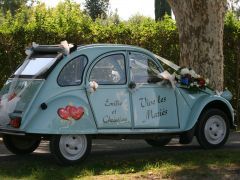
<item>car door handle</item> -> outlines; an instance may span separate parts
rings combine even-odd
[[[128,86],[130,88],[128,89],[132,89],[136,88],[136,83],[134,82],[130,82]]]

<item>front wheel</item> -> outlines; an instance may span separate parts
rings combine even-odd
[[[229,135],[230,128],[229,125],[229,120],[226,114],[222,111],[218,109],[210,109],[206,111],[200,116],[200,117],[196,131],[196,136],[199,143],[203,148],[207,149],[211,149],[218,148],[224,145],[226,142]]]
[[[27,136],[20,136],[8,135],[4,135],[3,138],[3,142],[8,150],[13,153],[19,155],[29,154],[33,152],[39,145],[41,140],[40,138],[36,138]]]
[[[82,161],[87,157],[91,150],[91,137],[88,135],[55,135],[57,136],[53,136],[50,142],[50,150],[60,164],[65,165],[72,165]]]

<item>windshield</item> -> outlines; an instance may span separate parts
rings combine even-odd
[[[49,54],[39,55],[33,54],[30,58],[24,61],[23,63],[17,70],[14,74],[14,76],[38,76],[46,72],[56,61],[58,56],[56,55],[58,54]]]

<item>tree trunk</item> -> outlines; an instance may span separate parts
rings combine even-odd
[[[210,78],[210,86],[219,90],[223,90],[223,76],[224,78],[223,69],[223,64],[224,60],[223,51],[223,35],[224,17],[227,0],[168,0],[169,3],[175,15],[177,26],[179,31],[180,51],[180,65],[189,67],[193,68],[196,72],[206,78]]]

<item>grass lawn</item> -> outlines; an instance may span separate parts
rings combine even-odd
[[[203,150],[199,149],[201,148],[179,150],[179,149],[173,151],[168,147],[156,150],[153,152],[122,154],[117,155],[112,153],[106,154],[93,154],[85,161],[82,164],[71,167],[63,167],[56,164],[54,158],[49,154],[41,154],[39,153],[20,157],[13,155],[12,156],[0,157],[0,179],[80,179],[160,179],[240,179],[240,150],[236,149]]]

